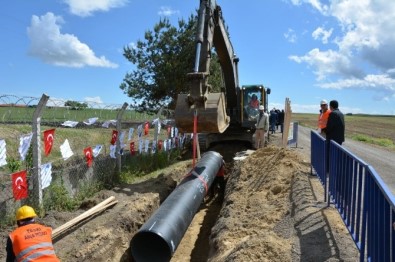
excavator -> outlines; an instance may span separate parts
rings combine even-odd
[[[246,142],[252,146],[255,126],[259,112],[257,105],[262,105],[267,109],[270,90],[261,84],[239,86],[238,65],[239,59],[235,53],[224,23],[221,7],[217,5],[216,0],[201,0],[198,12],[198,21],[195,39],[196,43],[195,61],[193,72],[187,73],[187,83],[190,93],[178,95],[174,114],[176,126],[182,133],[192,133],[194,129],[194,117],[197,117],[197,133],[199,133],[199,143],[201,151],[207,149],[214,143],[237,140]],[[221,92],[212,92],[213,88],[208,83],[213,47],[218,56],[222,72],[223,87],[217,88]],[[258,104],[252,101],[258,99]]]

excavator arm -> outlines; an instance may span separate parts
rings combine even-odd
[[[196,50],[195,63],[193,71],[187,75],[189,94],[179,94],[177,101],[175,112],[175,119],[177,127],[183,132],[193,132],[193,118],[194,114],[198,114],[198,133],[223,133],[228,127],[230,123],[230,118],[227,113],[237,109],[237,89],[239,85],[237,65],[239,60],[235,55],[225,27],[221,9],[217,4],[215,0],[201,0],[198,15],[198,22],[196,36]],[[208,83],[211,54],[214,47],[219,58],[224,80],[225,88],[221,88],[221,92],[217,93],[211,92],[211,87]]]

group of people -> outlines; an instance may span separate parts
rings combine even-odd
[[[327,141],[333,140],[340,145],[345,141],[345,124],[344,117],[343,113],[339,109],[339,104],[337,100],[331,100],[328,108],[328,104],[326,100],[322,100],[320,103],[320,112],[318,122],[318,133],[325,137]]]
[[[284,122],[284,118],[285,114],[284,110],[281,110],[274,108],[270,111],[269,120],[269,126],[270,124],[269,132],[270,130],[273,135],[278,129],[280,125],[280,132],[283,133]]]

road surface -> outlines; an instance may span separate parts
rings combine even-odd
[[[379,175],[393,195],[395,195],[395,153],[385,149],[372,145],[349,139],[346,138],[346,140],[343,144],[343,147],[362,160],[373,167],[377,173]],[[297,147],[305,153],[310,156],[310,141],[311,129],[299,125],[298,140]]]

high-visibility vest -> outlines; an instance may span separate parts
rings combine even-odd
[[[38,224],[33,223],[19,227],[9,234],[11,240],[14,254],[17,262],[28,261],[42,261],[61,262],[56,256],[52,242],[52,229],[48,227]]]
[[[328,109],[327,111],[321,114],[320,114],[318,122],[318,128],[322,129],[326,128],[327,123],[329,116],[329,114],[332,112]]]

